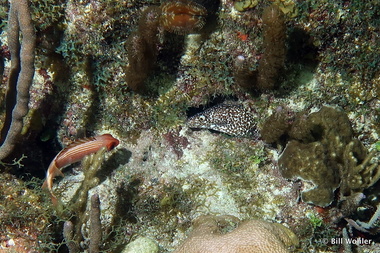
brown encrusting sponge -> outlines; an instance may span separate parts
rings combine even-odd
[[[305,184],[301,196],[303,201],[320,206],[328,206],[335,200],[334,191],[339,188],[340,200],[350,198],[375,184],[380,178],[380,167],[376,162],[370,163],[376,151],[369,152],[359,140],[355,138],[348,116],[342,110],[324,105],[319,111],[310,114],[300,113],[293,118],[287,109],[279,109],[264,122],[261,132],[264,141],[280,143],[284,140],[288,141],[284,150],[278,160],[279,169],[285,178],[293,179],[300,178]]]

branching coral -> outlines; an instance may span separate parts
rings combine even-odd
[[[342,180],[341,191],[341,195],[350,195],[355,192],[361,192],[375,184],[380,178],[380,165],[376,163],[371,163],[372,158],[375,156],[376,152],[377,151],[373,150],[368,154],[366,150],[362,144],[357,140],[353,140],[346,146],[343,155],[343,166],[341,166],[341,174]]]
[[[104,159],[105,148],[101,148],[98,152],[87,157],[83,161],[83,169],[85,178],[80,188],[78,189],[76,198],[72,204],[72,208],[76,216],[76,217],[71,220],[65,222],[63,232],[67,245],[71,252],[78,252],[79,248],[89,247],[90,252],[99,252],[100,243],[102,236],[100,218],[100,205],[99,196],[95,194],[91,196],[91,203],[89,209],[90,216],[86,213],[89,191],[90,189],[94,187],[99,183],[99,178],[95,176],[100,170],[102,162]],[[89,219],[89,233],[87,237],[84,228]],[[83,240],[88,237],[90,245],[86,245],[88,242]]]
[[[36,41],[34,28],[31,17],[28,0],[13,0],[11,4],[8,25],[8,39],[9,49],[11,53],[11,68],[8,80],[8,90],[6,96],[6,117],[1,134],[0,161],[10,155],[20,138],[23,127],[23,120],[28,112],[29,93],[29,89],[32,83],[34,74],[34,59],[35,41]],[[20,48],[20,30],[22,35],[21,51]]]
[[[230,216],[201,216],[194,221],[193,231],[183,244],[174,253],[195,253],[199,252],[206,253],[210,252],[227,253],[247,253],[251,252],[260,253],[283,253],[292,252],[287,248],[294,246],[298,246],[298,239],[291,230],[280,224],[272,223],[260,220],[251,220],[241,223],[237,228],[230,232],[223,234],[222,227],[228,226],[229,221],[234,223],[239,221],[236,217]]]
[[[102,237],[101,223],[100,216],[100,202],[98,193],[91,196],[90,219],[90,234],[89,253],[98,253]],[[80,246],[76,241],[74,235],[74,224],[70,221],[65,221],[63,228],[63,234],[65,241],[70,253],[75,253],[80,252]]]

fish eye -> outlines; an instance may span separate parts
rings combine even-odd
[[[109,144],[107,148],[109,149],[107,150],[112,150],[113,149],[117,146],[118,146],[119,143],[117,142],[113,142]]]
[[[207,118],[203,115],[199,116],[199,118],[200,121],[205,121],[206,119]]]

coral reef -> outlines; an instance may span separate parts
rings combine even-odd
[[[187,148],[190,143],[186,137],[180,135],[180,133],[181,129],[172,129],[174,130],[170,130],[165,134],[163,136],[176,155],[180,158],[183,156],[183,149]]]
[[[334,192],[339,186],[341,198],[353,195],[368,188],[378,181],[380,177],[380,165],[370,163],[371,159],[375,155],[375,151],[368,153],[362,143],[355,138],[349,119],[343,111],[330,107],[324,106],[319,111],[309,114],[301,113],[294,117],[285,109],[279,109],[265,121],[261,132],[264,140],[268,142],[279,142],[285,138],[288,142],[278,161],[282,175],[287,178],[300,178],[312,185],[306,186],[302,193],[302,200],[321,206],[328,206],[334,199]]]
[[[12,59],[10,72],[8,78],[8,87],[6,97],[6,117],[1,132],[0,161],[9,156],[20,140],[24,125],[23,121],[29,110],[28,106],[30,94],[29,89],[32,83],[34,74],[34,54],[36,39],[34,28],[30,13],[29,2],[26,0],[22,1],[11,1],[10,13],[8,23],[8,45]],[[20,46],[20,31],[22,35],[21,49]]]
[[[249,220],[239,224],[239,218],[228,216],[212,216],[200,216],[194,221],[193,230],[184,243],[174,252],[177,253],[215,252],[226,253],[232,252],[239,253],[251,252],[264,253],[278,252],[280,253],[293,252],[294,248],[298,246],[298,240],[296,236],[291,230],[280,224],[257,220]],[[237,227],[231,231],[226,232],[226,227],[231,226],[229,223],[238,223]],[[293,246],[293,250],[288,249]]]
[[[174,251],[191,231],[191,221],[203,215],[233,215],[242,220],[265,220],[288,225],[299,236],[302,252],[336,252],[340,251],[379,252],[378,221],[366,233],[359,225],[377,212],[379,189],[378,153],[370,151],[379,140],[380,129],[379,72],[378,55],[379,41],[375,35],[379,33],[378,19],[379,5],[377,0],[360,1],[232,0],[143,0],[139,1],[99,0],[70,1],[62,0],[29,0],[37,39],[33,82],[29,90],[29,111],[23,122],[23,144],[0,163],[1,169],[18,177],[21,184],[11,183],[5,191],[3,207],[15,211],[16,217],[0,208],[1,224],[6,224],[0,244],[0,250],[23,252],[20,236],[27,232],[30,247],[41,252],[87,251],[93,242],[94,251],[119,252],[124,248],[132,248],[136,238],[150,238],[154,249],[164,253]],[[120,146],[92,173],[87,165],[73,164],[53,188],[62,201],[53,211],[47,198],[24,199],[24,191],[40,194],[40,182],[48,165],[63,145],[75,139],[96,135],[108,131],[121,140]],[[191,131],[186,124],[187,117],[200,111],[231,100],[244,107],[243,114],[249,112],[248,120],[234,121],[233,113],[228,115],[230,134],[213,134],[208,131]],[[11,66],[6,16],[10,13],[9,1],[0,1],[0,71],[2,75],[0,97],[5,97]],[[292,150],[301,160],[292,159],[284,153],[280,165],[287,164],[296,178],[309,176],[305,169],[297,174],[294,168],[300,165],[314,167],[313,179],[319,186],[300,180],[292,181],[283,177],[278,165],[279,154],[288,142],[287,153]],[[342,238],[350,239],[373,239],[373,245],[324,244],[325,239]],[[257,125],[262,126],[262,138],[242,138],[241,131]],[[99,209],[102,238],[99,245],[99,233],[92,235],[90,213],[99,218]],[[324,115],[315,111],[327,103],[341,107],[347,115],[326,110]],[[299,201],[301,197],[326,205],[333,198],[332,205],[321,207]],[[4,122],[7,112],[4,101],[0,99],[0,123]],[[238,223],[223,224],[219,237],[223,236]],[[91,196],[99,195],[100,208],[91,209]],[[30,220],[36,220],[32,213],[44,216],[44,222],[34,227]],[[320,196],[307,196],[306,190],[316,188]],[[127,78],[135,78],[141,85],[134,88]],[[268,82],[258,86],[259,71]],[[316,171],[318,166],[327,178],[323,181]],[[184,19],[196,27],[179,25]],[[200,9],[201,15],[192,15],[193,8]],[[143,32],[152,40],[143,42]],[[142,31],[139,25],[153,27]],[[178,28],[163,27],[165,22]],[[24,185],[31,180],[39,183]],[[238,135],[230,129],[239,129]]]

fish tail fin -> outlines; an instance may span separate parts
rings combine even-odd
[[[58,200],[56,196],[54,194],[52,190],[53,189],[48,189],[50,194],[50,196],[53,206],[57,206],[58,204]],[[43,189],[47,189],[48,187],[47,180],[45,180],[44,184],[42,186]]]
[[[58,205],[58,201],[57,197],[56,197],[51,189],[49,189],[50,196],[53,206],[57,206]],[[42,186],[43,190],[44,189],[48,188],[48,185],[46,180]]]
[[[53,161],[50,165],[47,172],[46,179],[43,184],[42,187],[44,189],[48,189],[50,193],[52,202],[54,206],[57,206],[58,202],[57,199],[52,190],[53,183],[53,179],[57,176],[61,176],[64,177],[64,175],[61,171],[57,166],[55,160],[53,160]]]
[[[48,180],[53,180],[56,176],[60,176],[64,177],[64,175],[60,169],[54,164],[50,166],[47,172],[46,180],[44,182],[42,186],[43,189],[48,188],[49,188],[49,184]]]
[[[45,180],[42,186],[42,189],[46,189],[48,186],[47,180]]]
[[[58,206],[58,200],[56,196],[52,193],[51,194],[51,199],[53,206]]]
[[[64,177],[64,175],[60,169],[56,166],[54,164],[54,167],[53,167],[51,172],[53,176],[54,177],[59,176]]]

